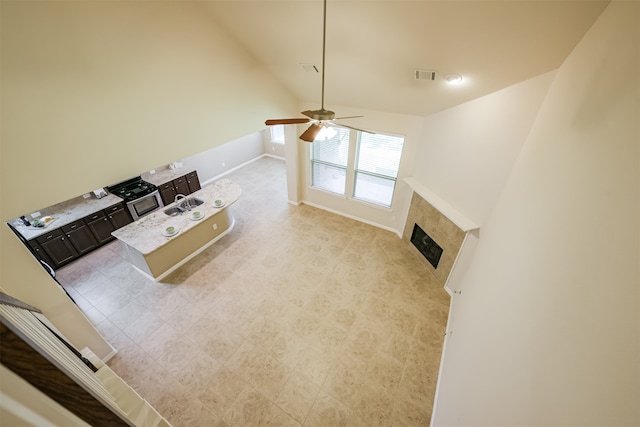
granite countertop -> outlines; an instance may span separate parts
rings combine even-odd
[[[143,174],[141,176],[143,180],[155,185],[158,186],[195,171],[195,169],[189,168],[183,168],[171,169],[167,167],[161,170],[156,169],[156,173],[152,174],[150,172],[146,172]]]
[[[99,199],[93,196],[87,199],[80,197],[53,206],[42,212],[43,216],[49,216],[55,219],[51,224],[44,228],[38,228],[24,225],[19,219],[12,220],[11,223],[15,228],[25,239],[30,240],[35,238],[80,219],[119,203],[123,202],[123,199],[112,194],[106,194],[108,195]]]
[[[171,204],[113,232],[113,236],[145,255],[150,254],[181,234],[202,223],[204,219],[208,218],[233,204],[239,197],[241,193],[239,185],[227,179],[221,179],[187,196],[187,198],[197,197],[205,202],[192,210],[203,213],[202,220],[190,220],[190,212],[186,212],[181,215],[169,216],[164,213],[165,209],[175,206],[175,202]],[[164,235],[164,231],[168,226],[172,226],[179,230],[175,235],[168,237]],[[224,204],[221,208],[214,207],[213,202],[218,199],[222,200]]]

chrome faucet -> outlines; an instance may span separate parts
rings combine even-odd
[[[177,204],[179,199],[185,199],[185,201],[184,206],[178,205],[176,206],[182,211],[186,210],[185,209],[190,211],[191,209],[190,203],[189,202],[186,196],[182,194],[177,194],[174,199],[174,203],[176,203]]]

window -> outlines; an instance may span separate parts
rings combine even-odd
[[[283,144],[285,143],[284,132],[284,125],[274,125],[270,126],[270,134],[271,142],[274,143],[278,143]]]
[[[404,141],[404,137],[381,134],[372,134],[341,128],[336,128],[336,135],[325,140],[316,140],[311,146],[312,182],[313,187],[343,195],[347,195],[355,199],[387,207],[391,207]]]

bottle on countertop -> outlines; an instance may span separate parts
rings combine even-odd
[[[25,226],[30,226],[31,224],[26,218],[25,216],[21,216],[20,218],[22,222]]]

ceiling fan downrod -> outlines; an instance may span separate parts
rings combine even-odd
[[[323,0],[323,32],[322,55],[322,69],[321,82],[322,80],[321,89],[321,111],[325,111],[324,106],[325,82],[325,60],[326,54],[325,56],[326,48],[326,20],[327,0]]]

